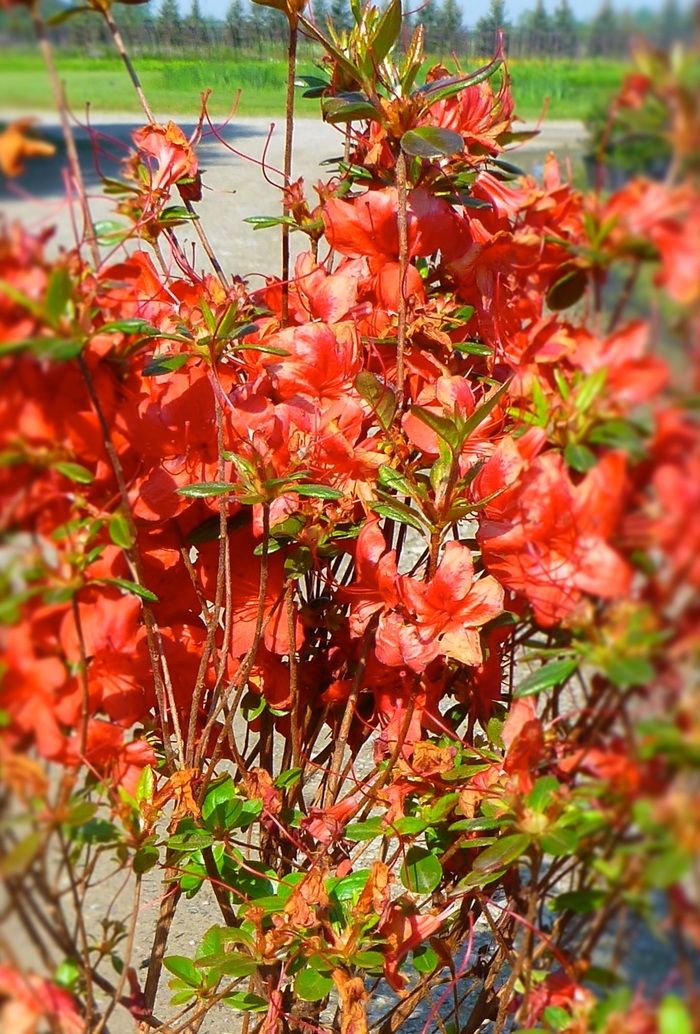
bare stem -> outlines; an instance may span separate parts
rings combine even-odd
[[[399,270],[399,300],[397,338],[396,373],[396,387],[398,406],[400,410],[403,400],[405,373],[404,358],[406,335],[406,281],[408,266],[407,209],[407,176],[405,154],[400,148],[396,164],[396,179],[398,202]]]
[[[301,757],[300,734],[301,718],[299,707],[299,696],[297,659],[296,655],[294,593],[293,583],[291,581],[286,589],[285,600],[289,646],[290,694],[290,716],[292,763],[293,768],[299,768]]]
[[[155,123],[156,121],[141,85],[140,80],[124,44],[123,39],[114,19],[110,5],[101,9],[116,47],[124,63],[145,114],[150,123]]]
[[[138,75],[124,44],[123,39],[114,19],[109,6],[103,12],[108,27],[116,47],[124,63],[147,120],[152,124],[156,124],[156,119],[146,97]],[[189,214],[195,216],[193,223],[195,231],[199,237],[203,248],[222,285],[226,286],[226,277],[198,217],[191,201],[183,198],[183,203]]]
[[[297,22],[290,19],[289,32],[286,107],[284,165],[283,169],[285,188],[289,187],[291,183],[294,118],[295,83],[296,73],[298,30]],[[288,321],[289,301],[290,245],[290,227],[284,222],[282,228],[282,312],[281,316],[282,326],[286,326]],[[286,195],[283,207],[283,214],[287,215],[289,211]]]
[[[83,215],[86,237],[91,252],[93,263],[96,269],[100,264],[100,256],[83,177],[79,162],[74,135],[67,114],[65,98],[53,58],[51,45],[46,35],[43,21],[36,2],[31,7],[31,14],[34,30],[48,74],[58,111],[68,159],[71,177],[75,185]]]
[[[324,808],[334,804],[338,794],[341,780],[341,770],[348,738],[363,676],[370,649],[374,640],[373,627],[368,627],[365,631],[362,653],[357,663],[350,694],[347,701],[333,755],[330,768],[330,774],[324,797]]]

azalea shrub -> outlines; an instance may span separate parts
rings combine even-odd
[[[256,290],[217,260],[196,212],[203,186],[196,149],[207,109],[193,138],[154,120],[106,3],[97,3],[144,103],[144,122],[118,175],[104,181],[115,220],[94,223],[63,106],[78,247],[56,252],[47,233],[5,224],[0,239],[0,407],[2,522],[2,876],[7,890],[0,981],[2,1030],[198,1032],[239,1025],[244,1034],[501,1031],[687,1033],[698,1015],[693,953],[700,947],[697,657],[700,610],[700,351],[700,194],[695,176],[700,125],[694,101],[668,119],[673,160],[664,183],[635,178],[615,193],[581,193],[552,154],[538,179],[517,168],[521,131],[502,52],[476,72],[424,66],[422,26],[405,35],[399,0],[384,9],[353,4],[354,28],[338,33],[278,0],[290,23],[290,94],[281,214],[250,213],[261,232],[282,232],[283,273]],[[320,46],[319,74],[301,82],[338,130],[343,159],[310,192],[291,164],[296,41],[301,32]],[[639,919],[658,928],[676,952],[657,985],[634,990],[619,955]],[[183,955],[193,902],[208,892],[217,916]],[[37,6],[30,10],[53,79],[52,55]],[[621,106],[652,90],[635,77],[624,85]],[[202,242],[195,259],[177,238],[183,225]],[[290,261],[290,232],[306,235],[309,248]],[[15,126],[19,157],[36,154]],[[134,945],[149,936],[145,960]]]

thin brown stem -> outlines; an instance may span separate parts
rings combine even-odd
[[[114,19],[110,5],[101,9],[116,47],[124,63],[147,119],[151,123],[156,123],[155,118],[145,95],[139,78],[124,44],[120,31]]]
[[[635,260],[632,268],[624,284],[611,318],[606,332],[610,334],[614,331],[629,301],[635,286],[640,270],[640,262]]]
[[[123,61],[147,120],[153,125],[157,122],[143,90],[139,77],[124,44],[123,39],[114,19],[109,5],[103,11],[105,20],[116,47]],[[188,199],[183,199],[183,203],[189,214],[194,216],[193,223],[195,231],[199,237],[203,248],[222,286],[226,286],[226,277],[197,215],[192,202]]]
[[[173,866],[173,862],[176,856],[174,852],[168,852],[166,856],[163,883],[168,889],[160,904],[160,909],[150,956],[144,990],[144,996],[147,1008],[152,1011],[154,1005],[162,969],[162,962],[165,952],[171,927],[182,891],[179,884],[177,871]]]
[[[137,873],[135,877],[134,893],[122,968],[116,988],[111,1000],[108,1004],[99,1022],[94,1029],[94,1034],[102,1034],[106,1029],[107,1022],[114,1009],[121,998],[131,965],[140,906],[142,881],[141,875]]]
[[[285,190],[291,185],[292,169],[295,87],[298,35],[298,27],[295,19],[289,18],[289,34],[286,103],[285,121],[284,180]],[[290,226],[283,222],[281,239],[282,253],[282,305],[281,320],[283,328],[288,324],[289,304],[290,248]],[[287,194],[284,195],[283,214],[288,215],[289,207]]]
[[[398,210],[399,264],[399,287],[396,368],[396,386],[398,409],[401,409],[404,394],[406,326],[407,322],[406,281],[408,266],[407,207],[407,179],[406,160],[403,150],[399,149],[396,165],[396,178]]]
[[[90,713],[89,688],[87,674],[87,661],[84,637],[78,604],[75,596],[73,596],[71,602],[73,616],[75,624],[80,656],[79,669],[82,698],[81,703],[81,714],[79,747],[80,757],[84,759],[87,743],[88,722]]]
[[[254,663],[264,630],[264,615],[267,590],[270,525],[269,504],[263,504],[263,537],[260,576],[255,629],[252,644],[240,667],[222,700],[216,701],[202,734],[199,747],[195,758],[195,768],[200,765],[216,720],[226,704],[226,698],[234,688],[235,695],[221,731],[218,742],[210,758],[209,775],[204,781],[201,793],[204,794],[216,764],[222,755],[224,741],[231,732],[234,719],[249,674]],[[240,768],[245,772],[245,767],[231,735],[230,744]]]
[[[285,595],[285,602],[289,648],[290,694],[291,761],[293,769],[299,767],[301,759],[300,732],[301,720],[299,699],[298,670],[296,651],[296,617],[294,603],[294,587],[291,581],[287,587]]]
[[[374,631],[375,619],[365,631],[362,652],[357,664],[350,693],[346,705],[334,750],[330,768],[330,773],[324,797],[324,807],[328,807],[335,803],[339,791],[341,780],[341,768],[359,693],[366,664],[374,638]]]
[[[47,71],[58,111],[65,143],[71,176],[77,192],[83,215],[85,234],[95,268],[100,266],[100,257],[93,223],[73,132],[68,118],[64,94],[53,58],[53,53],[37,3],[31,5],[31,14],[34,30]]]

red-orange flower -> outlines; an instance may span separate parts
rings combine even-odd
[[[132,135],[140,154],[146,157],[151,168],[151,179],[150,186],[153,191],[167,191],[183,179],[194,180],[193,184],[183,185],[186,197],[190,200],[199,200],[201,196],[201,185],[199,181],[198,162],[195,152],[181,129],[170,120],[166,126],[153,123],[135,131]]]

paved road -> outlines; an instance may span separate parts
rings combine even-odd
[[[265,180],[261,163],[272,122],[262,118],[239,119],[221,131],[223,143],[210,134],[204,137],[199,147],[205,190],[199,209],[203,224],[225,269],[241,275],[268,274],[279,270],[279,238],[277,230],[254,230],[242,221],[246,216],[278,214],[280,202],[279,189]],[[29,227],[57,223],[56,243],[69,247],[75,240],[70,211],[65,202],[62,175],[65,161],[56,114],[41,115],[37,127],[48,137],[56,140],[59,150],[54,160],[34,160],[24,176],[8,184],[0,179],[0,209],[11,219],[22,219]],[[329,172],[318,163],[342,154],[342,132],[318,120],[298,120],[295,128],[294,175],[303,175],[308,189]],[[541,162],[547,151],[554,150],[558,155],[578,157],[585,145],[586,132],[581,122],[547,122],[538,137],[512,153],[511,159],[529,170]],[[117,171],[116,161],[127,153],[131,132],[141,124],[134,115],[93,116],[93,129],[99,143],[99,170],[114,175]],[[112,218],[112,206],[100,194],[100,181],[88,133],[78,129],[79,150],[88,190],[94,197],[94,219]],[[283,145],[283,126],[280,118],[272,131],[266,158],[268,179],[279,184]],[[177,120],[187,133],[195,129],[191,117]],[[306,247],[306,238],[295,234],[292,239],[299,251]],[[197,240],[193,231],[178,233],[184,241]],[[14,113],[0,113],[0,121],[9,121]],[[522,128],[535,128],[527,123]]]

